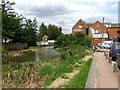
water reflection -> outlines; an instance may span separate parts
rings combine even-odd
[[[3,65],[4,63],[13,62],[22,62],[31,61],[35,61],[36,60],[37,61],[41,59],[46,59],[59,55],[59,53],[58,52],[54,50],[52,46],[48,46],[46,47],[39,47],[41,48],[40,51],[32,52],[26,52],[21,56],[13,57],[11,56],[3,58]]]
[[[48,46],[50,47],[42,47],[41,50],[42,53],[40,53],[44,55],[42,56],[47,59],[48,58],[58,55],[60,54],[58,52],[54,50],[52,46]]]
[[[39,61],[40,57],[41,56],[37,53],[39,52],[35,52],[35,60]]]

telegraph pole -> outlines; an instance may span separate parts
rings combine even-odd
[[[102,42],[104,38],[104,16],[103,19],[103,29],[102,38]]]

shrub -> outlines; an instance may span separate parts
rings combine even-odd
[[[54,48],[63,47],[71,45],[76,45],[77,44],[82,45],[86,45],[90,46],[91,44],[91,37],[86,36],[84,33],[79,32],[79,33],[74,34],[76,35],[68,34],[63,34],[58,37],[54,45]]]

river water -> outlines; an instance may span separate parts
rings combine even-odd
[[[39,52],[35,52],[35,56],[34,54],[35,60],[46,59],[50,58],[54,56],[59,55],[59,53],[53,49],[53,46],[48,46],[46,47],[42,47],[40,51]]]
[[[46,60],[53,57],[61,55],[60,54],[52,48],[54,47],[52,46],[47,46],[43,47],[40,47],[40,51],[38,51],[32,52],[34,51],[25,52],[20,56],[15,56],[17,57],[10,56],[4,57],[2,61],[3,63],[3,64],[11,62],[17,62],[18,63],[31,61],[35,61],[38,60],[36,61],[42,60]]]

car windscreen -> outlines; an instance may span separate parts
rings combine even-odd
[[[118,44],[116,44],[115,47],[115,49],[118,49],[116,50],[120,49],[120,45]]]

